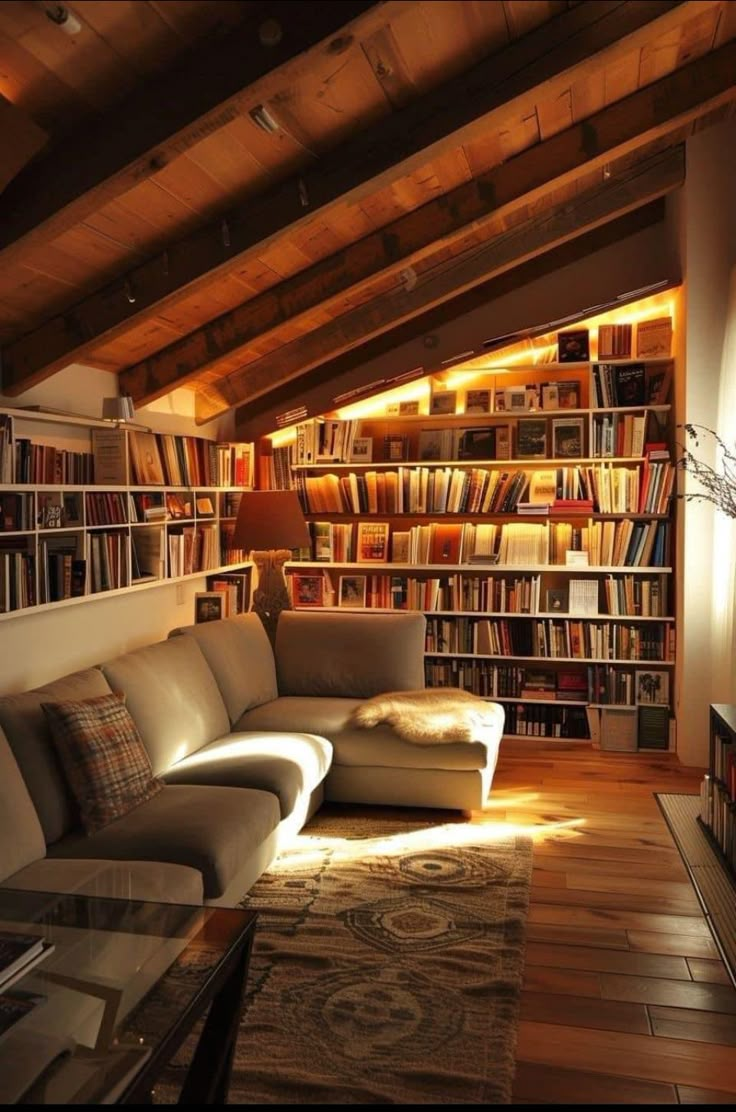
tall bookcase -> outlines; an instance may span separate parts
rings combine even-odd
[[[113,427],[107,422],[38,410],[0,409],[0,621],[47,608],[80,603],[98,596],[148,588],[170,581],[214,575],[248,563],[247,554],[233,547],[232,538],[239,494],[252,485],[253,446],[249,444],[216,444],[203,438],[165,434],[130,426]]]
[[[508,735],[591,739],[605,749],[673,748],[675,633],[673,574],[675,564],[672,310],[650,300],[539,338],[525,346],[430,377],[428,382],[302,424],[265,444],[259,470],[264,484],[297,488],[312,532],[312,548],[289,566],[294,606],[364,609],[419,609],[427,615],[426,679],[429,686],[459,686],[505,704]]]

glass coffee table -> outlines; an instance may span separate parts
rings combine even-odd
[[[52,945],[42,960],[0,994],[5,1014],[24,1013],[0,1034],[0,1103],[150,1103],[151,1092],[174,1055],[209,1007],[177,1099],[182,1103],[225,1103],[235,1042],[238,1031],[257,914],[241,910],[26,891],[0,888],[0,931],[38,935]]]

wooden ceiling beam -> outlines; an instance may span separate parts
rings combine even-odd
[[[692,2],[606,2],[578,4],[463,74],[426,95],[322,157],[315,166],[228,214],[226,247],[221,222],[196,231],[157,256],[11,344],[3,351],[4,389],[18,394],[74,361],[83,361],[85,354],[102,341],[111,339],[227,271],[336,202],[355,201],[366,192],[399,178],[411,168],[472,137],[481,128],[496,125],[511,103],[514,114],[589,74],[645,44],[654,19],[661,34],[694,17]]]
[[[538,216],[470,251],[467,258],[458,257],[436,274],[421,278],[413,290],[397,289],[339,317],[320,328],[229,375],[196,393],[196,421],[208,421],[235,405],[245,404],[300,376],[316,366],[457,296],[478,284],[674,190],[684,181],[684,155],[682,147],[655,155],[629,169],[617,179],[612,178],[542,216]]]
[[[198,45],[166,72],[151,79],[103,117],[85,122],[81,129],[23,173],[3,197],[3,218],[0,228],[0,258],[5,266],[18,260],[28,247],[51,240],[106,204],[141,183],[198,142],[222,128],[274,89],[264,87],[265,80],[277,69],[317,48],[332,51],[337,59],[352,39],[351,21],[372,11],[372,17],[360,29],[365,34],[386,23],[382,4],[361,0],[308,5],[298,0],[277,0],[255,4],[240,26]],[[259,27],[268,18],[281,26],[282,39],[272,45],[260,41]]]
[[[398,351],[402,354],[401,368],[416,367],[422,376],[442,370],[446,346],[442,340],[448,328],[456,331],[460,321],[463,338],[479,355],[484,353],[489,330],[487,315],[489,306],[503,305],[514,292],[537,286],[547,275],[558,274],[574,264],[588,265],[598,252],[623,243],[665,220],[665,198],[659,198],[485,281],[453,299],[423,313],[345,353],[320,364],[300,377],[296,396],[294,383],[288,382],[235,409],[235,439],[254,441],[296,421],[285,419],[298,406],[309,416],[323,414],[348,403],[383,392],[405,380],[402,371],[390,362]],[[636,285],[665,281],[670,285],[680,284],[679,270],[659,256],[645,259],[637,271]],[[516,320],[514,327],[529,337],[551,331],[549,321],[562,314],[567,320],[570,309],[581,310],[580,317],[591,314],[577,299],[552,311],[526,317],[523,329]],[[467,335],[476,311],[483,310],[483,328]],[[623,286],[611,286],[604,297],[614,295],[619,305]],[[440,340],[437,347],[430,348],[423,342],[428,335]],[[381,377],[376,365],[391,367],[387,376]],[[411,345],[419,341],[421,346],[403,359]],[[602,303],[598,290],[592,297],[594,305]]]
[[[581,124],[519,154],[515,158],[411,212],[391,224],[226,313],[187,336],[121,373],[121,389],[142,405],[211,370],[260,338],[319,306],[329,309],[332,301],[358,285],[405,267],[472,230],[535,202],[583,171],[593,170],[680,127],[724,97],[736,97],[736,43],[732,43],[599,112]],[[301,342],[306,349],[311,336]]]

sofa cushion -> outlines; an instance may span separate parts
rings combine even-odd
[[[203,901],[202,874],[194,868],[156,861],[132,861],[112,862],[94,859],[77,859],[43,858],[17,872],[5,880],[2,887],[43,892],[74,893],[97,897],[195,905],[201,905]]]
[[[274,655],[269,638],[258,615],[254,613],[245,613],[221,621],[205,622],[173,630],[169,636],[185,634],[194,638],[201,649],[216,680],[228,711],[231,723],[235,721],[249,708],[274,699],[278,695]]]
[[[42,704],[69,784],[77,801],[83,825],[90,834],[124,815],[162,790],[164,784],[152,775],[150,760],[131,715],[125,705],[125,697],[118,692],[92,699]]]
[[[0,697],[0,723],[8,739],[39,818],[46,842],[52,844],[78,823],[76,804],[69,790],[51,738],[50,730],[41,706],[43,702],[58,702],[90,698],[112,693],[111,689],[102,672],[96,668],[76,672],[23,694]]]
[[[153,798],[91,836],[70,834],[49,851],[54,857],[157,861],[185,865],[196,869],[202,874],[205,899],[215,898],[221,895],[238,872],[245,867],[249,858],[277,827],[280,820],[278,799],[270,793],[243,788],[169,784]]]
[[[312,734],[277,731],[272,733],[254,732],[232,733],[206,746],[182,760],[163,775],[167,783],[190,783],[254,788],[271,792],[278,797],[282,819],[288,817],[305,796],[309,796],[329,772],[332,756],[332,746],[326,739]]]
[[[333,743],[333,765],[408,768],[426,768],[452,770],[485,768],[492,751],[494,761],[496,744],[490,746],[483,741],[422,746],[401,740],[390,727],[380,726],[368,730],[349,726],[348,718],[352,709],[362,701],[350,698],[296,697],[281,697],[273,702],[246,712],[237,723],[237,730],[262,731],[281,731],[302,730],[322,735]],[[498,743],[502,737],[499,729]]]
[[[332,696],[352,698],[365,697],[390,691],[424,688],[424,655],[426,620],[421,613],[350,614],[285,611],[279,617],[275,649],[279,696]]]
[[[6,737],[0,728],[0,881],[45,856],[46,848],[43,831],[26,786]]]
[[[103,671],[112,688],[125,694],[128,708],[137,726],[151,760],[154,775],[158,775],[183,757],[228,732],[230,724],[226,708],[212,673],[196,641],[189,637],[177,637],[125,654],[104,664]]]

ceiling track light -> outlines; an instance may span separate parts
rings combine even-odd
[[[82,32],[82,25],[75,15],[65,4],[54,2],[45,2],[45,0],[37,0],[37,4],[49,20],[68,36],[72,37]]]

